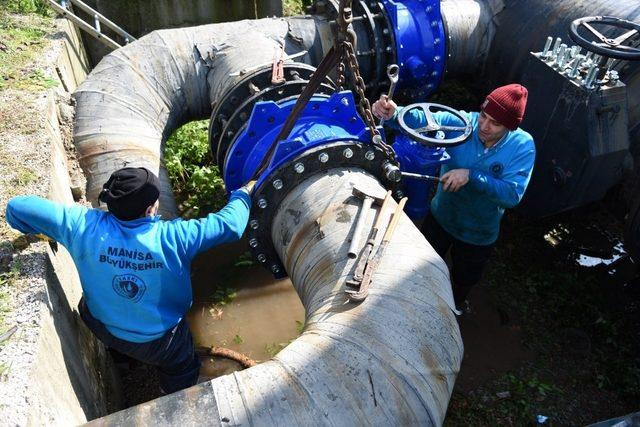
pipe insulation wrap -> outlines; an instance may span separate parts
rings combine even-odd
[[[442,0],[441,5],[441,12],[445,27],[447,38],[448,54],[446,64],[447,72],[456,75],[472,75],[483,72],[486,60],[490,53],[490,48],[498,26],[494,21],[495,15],[501,11],[504,7],[502,0],[495,0],[488,2],[473,0]]]
[[[107,55],[75,92],[76,114],[74,125],[74,140],[80,164],[87,178],[87,199],[95,204],[103,184],[114,170],[129,165],[146,167],[159,174],[161,182],[160,213],[166,218],[174,217],[176,209],[167,175],[161,163],[164,142],[176,128],[190,121],[207,118],[211,113],[211,103],[242,77],[237,71],[263,66],[273,60],[275,48],[284,45],[288,55],[305,50],[314,51],[316,21],[312,19],[295,18],[296,37],[289,37],[289,20],[277,18],[214,24],[196,27],[155,31]],[[298,60],[310,59],[308,54]]]
[[[230,374],[139,406],[130,408],[99,420],[100,425],[127,425],[135,423],[162,425],[199,425],[203,422],[210,424],[256,426],[291,425],[442,425],[463,354],[463,345],[455,315],[447,267],[404,212],[371,284],[369,295],[361,304],[347,302],[344,282],[356,263],[345,255],[361,202],[351,195],[354,185],[384,194],[384,190],[377,180],[360,169],[333,169],[309,178],[293,189],[284,199],[273,218],[272,235],[278,252],[305,307],[306,315],[304,332],[272,359],[248,369]],[[369,214],[362,238],[373,224],[378,205]],[[396,207],[394,202],[387,215]]]
[[[454,382],[460,366],[463,350],[457,322],[450,307],[454,307],[447,267],[404,212],[375,275],[367,299],[359,305],[347,302],[344,283],[357,263],[346,256],[351,233],[362,201],[351,194],[354,187],[373,189],[383,196],[385,191],[376,179],[359,169],[334,169],[310,178],[292,190],[279,207],[273,222],[272,237],[279,255],[307,312],[304,334],[276,356],[276,361],[292,367],[293,372],[306,372],[301,379],[307,392],[319,399],[322,408],[335,408],[337,424],[363,424],[438,425],[442,423]],[[362,231],[361,241],[365,241],[376,216],[372,210]],[[390,215],[396,203],[385,214]]]

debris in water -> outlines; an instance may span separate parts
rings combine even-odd
[[[536,419],[537,419],[538,424],[544,424],[548,419],[548,417],[543,415],[537,415]]]
[[[509,391],[505,391],[501,392],[497,392],[496,395],[498,398],[503,399],[509,398],[511,395]]]

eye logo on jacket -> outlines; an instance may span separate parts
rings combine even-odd
[[[120,296],[128,299],[135,303],[137,303],[143,296],[146,290],[146,284],[138,277],[131,274],[126,274],[124,275],[114,276],[112,284],[113,290]]]
[[[493,175],[497,177],[501,175],[503,171],[504,167],[505,166],[501,163],[499,162],[495,162],[490,165],[490,170]]]

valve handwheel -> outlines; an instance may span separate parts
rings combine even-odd
[[[592,16],[576,19],[571,23],[569,34],[572,40],[580,46],[587,50],[606,57],[623,60],[640,60],[640,24],[619,18],[608,16]],[[604,27],[611,27],[620,30],[628,30],[616,37],[607,37],[594,27],[593,24]],[[589,37],[580,33],[588,33]]]
[[[432,146],[445,147],[451,147],[464,143],[471,134],[473,128],[468,118],[463,115],[460,111],[444,105],[432,103],[417,103],[404,107],[398,118],[398,123],[401,130],[408,136],[416,142]],[[405,121],[405,116],[409,111],[417,109],[422,111],[427,122],[425,126],[415,129],[408,126]],[[442,125],[438,124],[433,115],[433,113],[438,111],[444,111],[449,113],[462,122],[460,126]],[[459,135],[442,139],[435,136],[438,131],[447,132],[463,132]]]

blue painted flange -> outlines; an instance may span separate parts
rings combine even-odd
[[[404,1],[384,0],[382,2],[393,27],[394,38],[396,46],[397,62],[400,68],[400,76],[398,87],[402,94],[411,100],[423,100],[437,87],[441,80],[445,69],[446,41],[440,6],[440,0],[402,0]]]
[[[296,122],[288,138],[278,144],[270,165],[258,179],[257,188],[270,175],[271,171],[310,148],[332,142],[345,140],[370,141],[370,132],[358,114],[352,93],[349,90],[335,93],[329,97],[317,95],[311,98]],[[277,103],[272,101],[256,103],[246,128],[239,136],[228,152],[225,160],[224,181],[228,191],[233,191],[247,182],[258,168],[270,147],[283,126],[297,99],[290,99]]]

